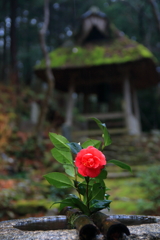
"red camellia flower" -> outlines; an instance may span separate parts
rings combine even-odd
[[[99,175],[102,168],[104,168],[104,165],[106,165],[106,159],[103,153],[94,147],[92,146],[90,146],[85,149],[82,149],[77,155],[75,159],[75,164],[78,169],[78,173],[85,177],[89,177],[93,178],[98,176]]]

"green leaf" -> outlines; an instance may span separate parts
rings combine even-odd
[[[57,149],[69,152],[70,150],[68,145],[66,144],[70,142],[66,139],[66,138],[61,135],[59,135],[55,133],[49,133],[49,135],[50,139],[53,144]]]
[[[104,136],[104,145],[107,146],[111,144],[112,142],[111,137],[110,139],[110,135],[106,127],[104,127],[104,132],[103,130]]]
[[[108,199],[110,196],[110,195],[106,193],[105,195],[105,199],[108,200]]]
[[[93,120],[97,123],[98,127],[102,130],[104,141],[104,146],[107,146],[111,144],[112,142],[108,131],[104,122],[103,124],[99,119],[95,118],[90,118]]]
[[[105,126],[106,125],[99,120],[99,119],[92,117],[91,119],[95,121],[96,122],[98,126],[102,131],[103,133],[103,129]]]
[[[65,175],[62,173],[56,172],[52,172],[54,173],[49,173],[45,175],[44,176],[45,179],[52,185],[58,188],[67,188],[74,187],[74,185],[72,181]]]
[[[82,195],[84,196],[86,193],[86,184],[80,183],[79,183],[77,187],[78,188],[78,192]]]
[[[99,200],[93,199],[90,203],[90,210],[92,213],[103,209],[106,208],[110,209],[110,207],[109,207],[111,202],[113,201],[107,200]]]
[[[86,178],[81,175],[82,174],[77,173],[77,176],[82,179],[84,179]]]
[[[102,180],[107,178],[107,171],[104,167],[104,169],[102,169],[100,173],[96,178],[97,179],[98,179]]]
[[[72,142],[71,143],[67,143],[67,145],[71,148],[69,149],[73,152],[72,153],[76,154],[81,150],[82,150],[81,144],[80,146],[78,143]]]
[[[64,164],[63,166],[65,170],[66,174],[67,174],[72,177],[75,177],[75,173],[74,166],[69,164]]]
[[[100,148],[101,142],[101,141],[93,139],[88,139],[87,141],[82,144],[83,149],[84,148],[87,148],[88,146],[92,146],[98,149]]]
[[[63,164],[72,164],[73,166],[73,160],[71,152],[68,152],[60,150],[56,148],[53,148],[51,151],[53,157],[59,162]]]
[[[88,187],[88,196],[89,196],[87,200],[87,197],[86,192],[87,184],[86,180],[82,182],[81,183],[83,187],[84,185],[84,187],[81,193],[83,196],[83,202],[86,204],[88,200],[90,200],[92,197],[92,190],[93,186],[96,182],[95,183],[95,179],[90,179]]]
[[[120,161],[116,160],[112,159],[114,160],[110,160],[107,162],[112,163],[122,168],[123,169],[127,170],[131,172],[132,172],[132,170],[130,166]]]
[[[87,206],[76,196],[72,194],[71,193],[68,197],[61,201],[60,208],[60,212],[64,207],[69,206],[70,206],[74,208],[79,208],[84,214],[89,215],[89,212]]]
[[[92,192],[92,196],[91,200],[95,199],[100,200],[104,200],[105,190],[105,185],[104,185],[100,183],[95,183],[93,186]]]

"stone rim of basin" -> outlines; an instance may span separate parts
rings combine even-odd
[[[43,220],[44,221],[52,221],[50,220],[54,218],[51,216],[45,216],[47,217],[31,218],[12,220],[0,222],[0,240],[19,239],[34,240],[38,239],[45,240],[49,239],[60,240],[79,240],[76,230],[73,229],[71,230],[66,229],[62,230],[52,230],[44,231],[40,230],[34,231],[23,231],[16,228],[14,226],[19,223],[22,222],[32,221],[33,219],[39,221]],[[148,217],[153,217],[157,219],[157,223],[143,224],[136,226],[129,226],[129,227],[131,234],[130,236],[126,236],[125,239],[129,240],[132,239],[136,240],[140,239],[149,240],[156,240],[160,239],[160,215],[159,217],[155,216],[145,216]],[[97,237],[98,240],[102,240],[103,236],[102,235]],[[59,219],[63,216],[56,216],[58,220]]]
[[[18,230],[32,231],[43,230],[41,231],[52,230],[68,229],[67,225],[67,219],[65,215],[58,215],[56,216],[45,217],[37,218],[33,218],[20,221],[14,225],[12,226],[15,228],[20,229]],[[158,223],[158,219],[157,218],[153,216],[135,215],[108,215],[108,218],[112,220],[113,219],[117,220],[124,224],[128,226],[138,225],[145,224]]]

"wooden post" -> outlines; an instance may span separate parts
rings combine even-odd
[[[74,90],[74,86],[71,84],[69,88],[68,97],[67,107],[66,112],[65,124],[68,126],[71,126],[72,124],[73,114],[74,100],[73,96]]]
[[[126,124],[128,131],[129,134],[132,135],[140,135],[139,121],[137,120],[136,116],[134,116],[132,107],[133,105],[131,104],[134,104],[132,100],[131,93],[130,83],[128,78],[127,77],[124,81],[123,92],[124,90],[124,108],[125,114]],[[136,110],[137,112],[137,107]]]
[[[135,116],[137,120],[138,126],[139,136],[141,133],[141,126],[140,113],[138,101],[137,94],[135,90],[133,90],[133,101],[135,113]]]
[[[39,113],[40,115],[40,109],[38,104],[36,103],[38,102],[32,101],[31,104],[30,115],[30,119],[31,123],[35,125],[36,124],[38,123]]]

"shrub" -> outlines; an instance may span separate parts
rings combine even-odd
[[[140,174],[141,179],[140,184],[145,194],[146,198],[145,200],[141,199],[139,200],[138,205],[138,209],[140,213],[153,214],[151,213],[156,214],[158,210],[160,207],[160,169],[160,165],[156,166],[155,166],[148,168],[145,172],[141,173]]]

